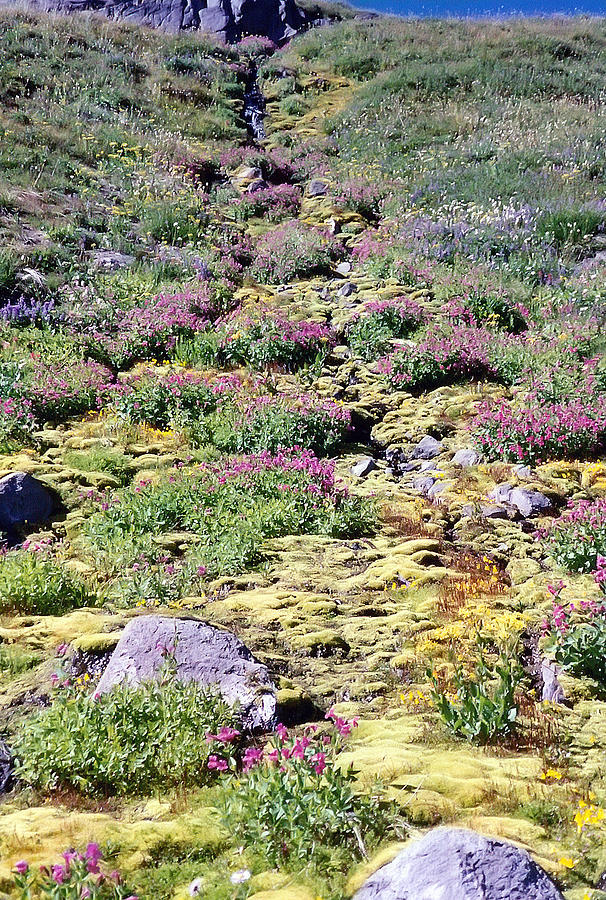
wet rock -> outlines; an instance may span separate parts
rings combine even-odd
[[[11,752],[8,746],[4,741],[0,741],[0,795],[11,789],[13,781],[13,761]]]
[[[249,34],[265,36],[276,42],[280,42],[294,35],[297,31],[315,21],[318,16],[300,9],[294,0],[37,0],[33,5],[47,9],[68,12],[78,12],[93,11],[111,18],[172,32],[183,30],[199,30],[216,33],[229,42],[234,42]]]
[[[341,286],[337,292],[339,297],[347,297],[353,294],[357,293],[357,286],[351,282],[347,282]]]
[[[29,474],[22,472],[15,472],[0,478],[0,530],[9,536],[9,539],[14,538],[16,529],[27,525],[40,524],[47,522],[56,509],[58,504],[54,495],[44,484]]]
[[[354,476],[361,478],[367,475],[377,467],[375,460],[371,457],[365,457],[349,469]]]
[[[563,900],[563,896],[542,868],[537,865],[526,851],[504,841],[485,837],[466,829],[446,828],[433,829],[421,839],[410,842],[392,862],[376,871],[355,895],[353,900],[450,900],[548,900]]]
[[[275,718],[276,704],[275,687],[271,680],[267,667],[258,662],[244,644],[234,635],[197,620],[147,615],[135,619],[127,625],[97,687],[97,692],[104,693],[117,684],[124,682],[134,685],[157,677],[167,651],[174,656],[177,677],[185,681],[195,681],[202,685],[215,685],[227,702],[239,704],[243,724],[248,728],[270,728]]]
[[[550,499],[540,492],[535,490],[517,488],[512,490],[509,496],[508,501],[511,505],[517,508],[521,515],[525,518],[531,517],[549,511],[552,506]]]
[[[328,187],[327,183],[321,180],[317,179],[312,179],[309,183],[307,187],[307,195],[311,197],[318,197],[325,196],[328,191]]]
[[[437,440],[429,435],[425,435],[413,449],[411,455],[412,459],[433,459],[441,453],[443,448],[442,442]]]
[[[475,450],[471,448],[465,448],[457,451],[454,455],[451,461],[454,464],[465,468],[477,465],[480,462],[481,458],[480,454]]]

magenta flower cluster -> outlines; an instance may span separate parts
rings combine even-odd
[[[36,872],[26,860],[19,860],[14,867],[14,885],[20,892],[20,900],[28,900],[33,896],[49,900],[61,897],[77,897],[82,900],[138,900],[138,897],[123,886],[121,875],[117,870],[107,874],[101,870],[102,854],[98,843],[89,843],[83,853],[73,850],[66,851],[62,854],[63,862],[41,867]]]
[[[603,447],[606,433],[606,399],[597,400],[588,405],[585,399],[573,399],[566,402],[527,406],[521,406],[502,400],[482,405],[471,426],[476,441],[487,458],[534,464],[545,462],[550,459],[583,458],[591,457]]]

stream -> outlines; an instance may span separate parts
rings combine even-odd
[[[248,128],[250,135],[255,143],[264,139],[266,135],[264,124],[264,120],[266,113],[266,100],[259,87],[257,66],[253,63],[251,63],[247,77],[244,99],[243,116]]]

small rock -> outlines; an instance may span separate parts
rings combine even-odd
[[[344,277],[350,273],[352,268],[351,263],[347,261],[340,262],[335,268],[336,273]]]
[[[417,445],[413,449],[411,455],[411,459],[433,459],[441,453],[443,448],[442,442],[437,440],[429,435],[425,435]]]
[[[325,196],[328,191],[328,187],[327,183],[318,179],[314,179],[310,181],[307,187],[307,192],[308,196],[312,197],[316,197]]]
[[[465,468],[477,465],[480,461],[481,457],[478,452],[471,448],[465,448],[457,451],[454,455],[451,461],[454,464]]]
[[[413,484],[413,489],[423,494],[428,494],[428,493],[435,483],[436,479],[429,476],[423,477],[418,477],[414,479]]]
[[[525,519],[535,515],[538,515],[551,509],[552,504],[548,497],[538,491],[518,488],[511,491],[508,502],[516,508]]]
[[[184,681],[194,681],[204,685],[216,685],[224,699],[231,704],[238,703],[243,724],[249,728],[269,729],[273,724],[276,708],[276,691],[266,666],[258,662],[247,647],[234,635],[199,620],[146,615],[127,623],[96,690],[102,694],[123,681],[133,686],[157,677],[167,650],[174,655],[177,677]]]
[[[513,471],[517,478],[521,480],[534,480],[534,475],[530,467],[526,465],[516,464],[518,465],[513,466]]]
[[[341,286],[338,291],[338,296],[343,297],[347,297],[353,294],[357,293],[358,288],[353,282],[347,282]]]
[[[53,494],[44,484],[29,474],[22,472],[15,472],[0,478],[0,531],[4,532],[10,536],[14,536],[15,529],[26,525],[47,523],[58,504]]]
[[[434,829],[420,839],[411,841],[391,863],[382,867],[369,878],[355,895],[353,900],[450,900],[563,900],[563,896],[542,868],[535,863],[526,851],[502,840],[482,836],[468,829],[442,827]]]
[[[496,518],[501,519],[509,518],[509,512],[506,506],[494,503],[496,504],[488,504],[482,505],[480,511],[483,518],[492,519]]]
[[[507,483],[503,483],[496,486],[488,495],[489,499],[493,500],[498,503],[504,503],[508,502],[513,489],[511,484]]]
[[[98,250],[91,254],[92,263],[97,267],[109,271],[115,271],[132,266],[135,262],[135,257],[133,256],[110,250]]]
[[[377,467],[375,460],[371,457],[365,457],[351,467],[350,471],[355,476],[361,478],[367,475]]]
[[[565,696],[564,691],[558,679],[559,669],[554,662],[545,658],[541,658],[541,665],[540,674],[543,682],[542,695],[542,700],[557,704],[563,704],[565,700]]]
[[[0,795],[11,789],[13,780],[13,762],[12,755],[8,746],[4,741],[0,741]]]
[[[246,166],[239,169],[234,176],[235,179],[241,182],[258,180],[262,178],[262,171],[260,167],[252,166]]]
[[[251,194],[268,188],[268,183],[262,178],[252,180],[246,189],[246,193]]]

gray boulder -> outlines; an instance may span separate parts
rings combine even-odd
[[[411,455],[412,459],[432,459],[439,455],[442,451],[443,447],[442,443],[429,435],[425,435],[413,449]]]
[[[30,5],[63,12],[81,12],[92,11],[110,18],[173,32],[184,30],[199,30],[216,33],[229,42],[234,42],[249,34],[265,36],[278,43],[291,37],[314,20],[313,15],[299,8],[294,0],[31,0]],[[11,4],[13,0],[3,0],[4,4]]]
[[[543,870],[532,859],[526,851],[499,839],[485,837],[465,829],[441,827],[433,830],[420,839],[413,841],[401,851],[395,859],[372,875],[355,895],[353,900],[564,900],[561,893]]]
[[[521,515],[526,518],[545,513],[551,509],[552,504],[548,497],[539,491],[520,488],[513,489],[509,496],[509,503],[517,508]]]
[[[465,468],[477,465],[480,461],[481,457],[477,451],[471,448],[465,448],[457,451],[454,455],[451,461],[454,464]]]
[[[10,536],[14,535],[16,529],[28,525],[42,524],[48,521],[57,507],[57,502],[52,492],[44,484],[27,473],[21,472],[15,472],[0,478],[0,531]]]
[[[367,475],[377,467],[375,460],[371,457],[364,457],[351,467],[350,471],[355,476],[361,478]]]
[[[125,628],[96,689],[100,693],[107,692],[116,685],[125,682],[133,686],[156,678],[168,651],[174,657],[177,677],[184,681],[194,681],[202,685],[215,686],[227,702],[239,705],[243,725],[252,729],[269,729],[274,722],[276,711],[275,687],[271,680],[267,667],[257,661],[245,645],[234,635],[198,620],[146,615],[132,620]]]
[[[326,182],[319,179],[314,179],[309,182],[307,188],[307,195],[311,197],[316,197],[325,196],[328,191],[328,185]]]

